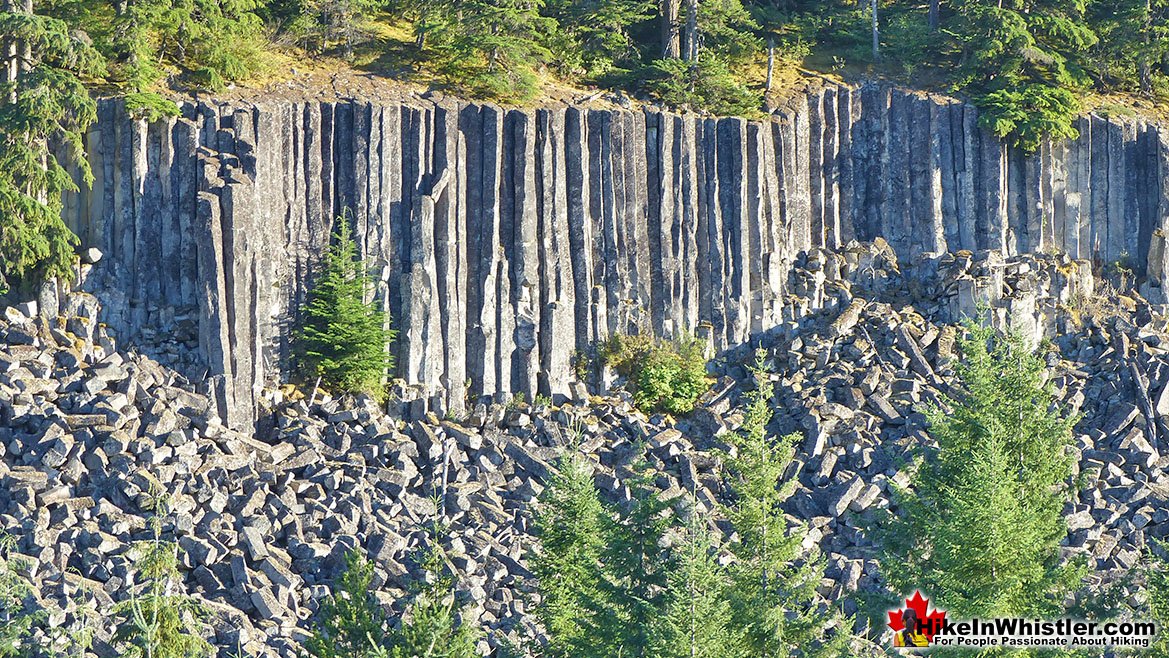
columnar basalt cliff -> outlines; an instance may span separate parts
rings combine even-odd
[[[164,336],[185,345],[211,378],[220,414],[237,426],[252,422],[260,388],[283,378],[294,317],[335,217],[352,216],[360,250],[375,266],[378,297],[398,326],[397,374],[439,408],[461,410],[467,381],[472,395],[517,391],[564,394],[576,376],[575,357],[612,332],[701,333],[716,351],[745,342],[755,333],[803,317],[809,301],[786,294],[789,265],[802,250],[882,237],[904,258],[946,250],[1056,251],[1105,262],[1129,259],[1153,301],[1164,301],[1164,227],[1169,210],[1169,132],[1142,121],[1082,117],[1079,139],[1046,144],[1027,156],[978,127],[976,110],[961,103],[873,85],[821,88],[762,121],[569,107],[529,110],[450,101],[185,104],[182,117],[150,123],[130,118],[118,101],[104,101],[87,145],[96,180],[93,190],[66,199],[67,217],[83,240],[106,254],[86,281],[103,298],[104,320],[123,340],[150,342]]]

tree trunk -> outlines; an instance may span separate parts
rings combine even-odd
[[[17,49],[15,41],[11,39],[5,38],[2,44],[2,49],[4,60],[4,83],[11,83],[15,81],[17,60],[16,62]],[[15,12],[14,0],[3,0],[3,11],[9,13]]]
[[[768,43],[768,55],[766,81],[766,91],[771,92],[773,82],[774,60],[774,36],[769,36]]]
[[[872,26],[872,53],[874,62],[879,61],[879,32],[878,23],[877,0],[871,0]]]
[[[940,12],[940,0],[930,0],[928,20],[928,25],[931,32],[935,33],[939,30]]]
[[[1151,66],[1149,52],[1150,54],[1151,12],[1151,0],[1146,0],[1145,5],[1145,12],[1143,30],[1143,35],[1144,47],[1140,57],[1139,70],[1139,79],[1141,93],[1148,94],[1152,92]]]
[[[681,55],[678,30],[678,17],[680,6],[680,0],[660,0],[659,7],[661,26],[662,58],[667,59],[678,59]]]
[[[698,4],[698,0],[688,0],[687,9],[686,42],[685,58],[689,61],[696,61],[698,57],[698,31],[697,26]]]

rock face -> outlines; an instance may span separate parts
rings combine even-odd
[[[139,580],[136,543],[151,539],[149,492],[165,492],[172,501],[161,532],[181,548],[179,568],[186,591],[210,608],[218,654],[294,658],[350,549],[360,549],[373,563],[378,599],[399,614],[408,603],[410,587],[422,574],[413,556],[432,541],[428,522],[439,520],[463,621],[484,630],[480,655],[521,639],[542,640],[531,606],[539,600],[529,558],[536,542],[531,514],[565,450],[579,450],[589,460],[600,495],[615,506],[631,501],[631,477],[652,482],[680,516],[696,513],[727,543],[724,448],[745,415],[741,387],[753,385],[743,368],[761,348],[775,384],[771,436],[798,433],[788,476],[796,481],[784,508],[807,556],[826,560],[818,603],[856,614],[858,602],[888,595],[870,525],[877,510],[896,510],[895,486],[906,487],[917,451],[933,445],[921,407],[954,395],[954,319],[984,301],[996,323],[1012,320],[1031,333],[1059,333],[1046,352],[1048,380],[1061,409],[1082,414],[1073,433],[1079,486],[1063,510],[1069,529],[1060,554],[1096,570],[1086,586],[1120,581],[1119,601],[1135,595],[1141,584],[1124,578],[1146,549],[1156,551],[1169,535],[1169,409],[1169,337],[1163,305],[1150,305],[1137,294],[1095,294],[1087,263],[1051,256],[1004,257],[994,251],[923,256],[901,265],[885,242],[834,250],[812,249],[792,262],[791,298],[809,300],[800,322],[787,322],[711,365],[720,379],[689,417],[646,416],[629,405],[627,395],[579,400],[556,407],[480,403],[453,421],[425,412],[408,422],[369,400],[286,399],[287,389],[260,391],[274,410],[274,425],[266,440],[223,426],[202,386],[147,357],[119,350],[97,318],[97,299],[87,293],[66,293],[53,320],[34,317],[40,305],[9,307],[0,318],[0,530],[16,541],[8,558],[23,562],[39,609],[74,631],[83,621],[78,605],[89,602],[107,618],[95,627],[95,655],[116,656],[108,613]]]
[[[764,121],[576,108],[525,110],[447,100],[384,104],[357,102],[268,102],[251,105],[184,104],[181,117],[148,123],[130,118],[119,101],[103,101],[87,146],[97,181],[92,190],[66,198],[66,217],[85,242],[104,253],[90,280],[103,302],[104,320],[120,338],[157,346],[162,360],[213,376],[216,411],[233,427],[252,423],[259,389],[283,377],[291,325],[336,216],[350,216],[361,252],[375,264],[377,301],[391,312],[400,335],[395,348],[399,374],[431,410],[461,412],[468,380],[471,394],[570,394],[574,356],[613,332],[696,333],[709,337],[716,352],[744,342],[754,333],[799,317],[805,308],[786,295],[791,262],[802,250],[882,237],[906,259],[925,252],[992,249],[1011,254],[1059,250],[1073,257],[1128,262],[1145,283],[1145,297],[1162,302],[1169,195],[1160,182],[1169,172],[1169,134],[1146,122],[1082,117],[1077,140],[1047,144],[1028,157],[978,127],[975,109],[963,104],[875,85],[819,88]]]

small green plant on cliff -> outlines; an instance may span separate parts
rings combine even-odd
[[[633,389],[632,393],[637,407],[648,413],[655,411],[683,414],[692,411],[699,397],[709,386],[705,368],[704,345],[700,339],[686,337],[673,341],[658,340],[648,335],[626,335],[616,334],[604,341],[599,348],[599,356],[602,362],[628,378]]]
[[[337,220],[333,243],[324,257],[318,277],[303,308],[304,324],[297,333],[295,350],[308,380],[319,377],[326,387],[334,391],[370,393],[380,400],[386,396],[382,378],[393,365],[386,346],[395,338],[395,332],[387,328],[389,317],[372,302],[365,302],[365,296],[371,285],[368,263],[358,257],[346,212]]]
[[[129,599],[116,606],[114,611],[118,621],[113,643],[123,651],[120,655],[132,658],[202,658],[212,655],[214,649],[201,635],[205,628],[204,619],[208,613],[198,601],[184,593],[181,576],[178,570],[178,547],[174,542],[163,540],[163,520],[169,512],[169,499],[157,482],[151,478],[151,490],[148,495],[147,508],[155,512],[148,521],[153,537],[135,544],[137,574],[142,582],[131,586]]]

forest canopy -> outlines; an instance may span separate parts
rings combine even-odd
[[[1071,117],[1080,110],[1083,95],[1093,91],[1124,91],[1162,99],[1169,95],[1169,0],[563,0],[38,0],[33,12],[65,21],[88,38],[107,63],[102,81],[141,93],[165,84],[214,90],[262,74],[270,51],[291,48],[311,56],[328,54],[381,67],[392,77],[425,79],[474,96],[515,101],[536,98],[545,83],[594,85],[719,114],[757,113],[776,74],[795,66],[822,71],[873,72],[911,83],[965,95],[984,110],[986,126],[1030,148],[1045,134],[1072,135]]]

